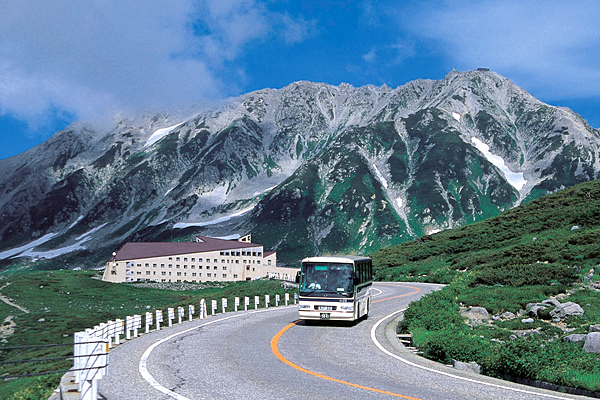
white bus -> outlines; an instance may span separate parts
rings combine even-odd
[[[303,259],[299,279],[299,318],[305,320],[336,320],[353,321],[369,314],[372,295],[372,263],[370,258],[353,256],[334,256],[332,257],[311,257]]]

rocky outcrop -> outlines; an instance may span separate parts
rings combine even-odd
[[[592,332],[587,335],[583,349],[585,352],[592,353],[600,353],[600,332]]]
[[[564,342],[575,343],[579,342],[584,341],[587,339],[587,334],[572,334],[567,336],[566,336],[562,339]]]
[[[549,313],[553,317],[562,319],[568,316],[580,316],[584,314],[584,311],[582,307],[576,303],[572,302],[568,302],[566,303],[562,303]]]

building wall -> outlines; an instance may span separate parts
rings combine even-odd
[[[295,269],[276,267],[276,253],[264,257],[262,245],[258,247],[233,249],[229,250],[185,254],[169,256],[131,260],[112,260],[108,262],[104,273],[103,280],[113,282],[155,281],[160,282],[194,282],[251,280],[264,277],[283,277],[286,273],[295,276]]]

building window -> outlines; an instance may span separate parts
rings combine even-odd
[[[262,262],[259,260],[257,260],[257,264],[260,264]]]
[[[222,259],[221,262],[224,263],[226,262],[225,259]]]
[[[198,267],[199,269],[203,269],[202,265],[199,265]]]
[[[223,274],[223,278],[226,278],[227,276],[227,274]]]
[[[141,271],[137,271],[137,275],[141,275]]]
[[[214,263],[218,263],[218,260],[216,259],[214,259]]]
[[[207,277],[211,277],[212,276],[211,273],[207,273]]]
[[[223,266],[223,270],[227,270],[227,266]]]
[[[186,256],[184,259],[184,262],[187,262],[188,260]]]
[[[141,267],[141,264],[137,264],[137,267]]]
[[[198,273],[198,276],[201,277],[202,275],[202,273]]]
[[[150,271],[146,271],[146,275],[150,275],[151,274]]]
[[[180,261],[180,257],[176,257],[176,261]]]
[[[166,274],[166,271],[162,271],[161,274],[163,276],[167,275]]]
[[[198,262],[203,262],[202,258],[200,258],[199,257]]]
[[[171,263],[170,265],[169,263],[168,268],[172,268],[173,267]]]
[[[269,266],[273,263],[272,262],[271,260],[268,260],[268,264]]]
[[[189,266],[185,265],[183,267],[184,269],[188,269],[186,268]]]
[[[177,274],[177,276],[181,276],[181,272],[178,271]]]
[[[171,261],[172,261],[172,257],[169,257],[168,260]]]
[[[250,266],[248,264],[246,267],[246,270],[250,270]]]
[[[234,278],[238,278],[238,274],[234,274],[233,277]]]
[[[191,269],[195,269],[195,265],[191,265]]]
[[[197,276],[195,272],[193,274],[192,272],[192,277],[196,277]]]
[[[161,264],[161,268],[165,268],[165,264]]]
[[[148,268],[149,267],[149,263],[145,263],[145,267]]]
[[[170,270],[168,274],[170,277],[172,274],[172,273]]]
[[[177,263],[176,268],[179,269],[180,267],[179,263],[178,265]]]
[[[217,270],[218,267],[216,266],[214,266],[214,270]]]
[[[153,264],[153,268],[156,268],[157,266],[157,264]]]
[[[237,264],[239,264],[239,260],[236,259],[235,262]]]

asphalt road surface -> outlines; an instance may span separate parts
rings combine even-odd
[[[395,340],[395,326],[400,313],[410,302],[435,289],[437,285],[421,284],[376,283],[374,287],[373,305],[369,317],[351,326],[332,323],[308,325],[298,320],[297,305],[263,310],[221,314],[204,320],[195,320],[145,335],[111,350],[109,372],[99,383],[99,396],[110,400],[159,399],[385,399],[395,398],[431,400],[463,399],[504,400],[581,399],[585,398],[520,385],[454,369],[413,355]]]

